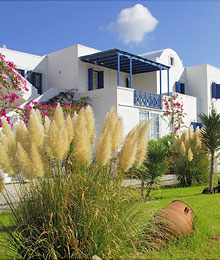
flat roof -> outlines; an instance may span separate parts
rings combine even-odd
[[[143,57],[139,56],[117,49],[111,49],[109,50],[92,54],[80,57],[80,60],[88,63],[97,65],[116,70],[118,69],[118,54],[120,57],[120,71],[128,73],[130,73],[130,60],[132,57],[132,74],[136,74],[141,73],[156,71],[161,70],[159,69],[166,70],[170,68],[170,67],[166,65],[147,59]]]

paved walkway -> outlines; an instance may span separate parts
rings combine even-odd
[[[0,211],[5,211],[10,209],[8,205],[7,201],[5,198],[5,194],[7,198],[8,195],[12,203],[16,203],[18,201],[19,183],[6,183],[5,186],[5,190],[1,193],[0,194]],[[170,185],[178,183],[177,179],[175,175],[166,175],[162,177],[161,176],[160,183],[164,185]],[[127,179],[128,180],[124,180],[122,185],[124,186],[128,186],[132,188],[140,188],[141,186],[141,181],[137,180],[133,180]],[[29,184],[24,184],[27,185]]]

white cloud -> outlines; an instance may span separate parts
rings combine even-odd
[[[157,24],[158,24],[158,20],[154,17],[152,16],[150,12],[146,7],[141,4],[136,4],[136,5],[130,8],[122,9],[118,16],[117,20],[116,21],[111,23],[108,27],[110,30],[115,31],[117,32],[120,40],[127,44],[132,43],[138,43],[144,40],[145,35],[155,29]]]

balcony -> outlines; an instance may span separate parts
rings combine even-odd
[[[134,106],[138,106],[151,108],[158,109],[162,109],[162,97],[161,95],[147,92],[138,90],[134,90]]]

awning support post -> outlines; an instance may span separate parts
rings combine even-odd
[[[117,73],[118,71],[117,76],[117,86],[120,86],[120,55],[118,52],[118,59],[117,70],[118,70]]]
[[[169,90],[170,92],[169,87],[169,69],[167,69],[167,79],[168,93],[168,97],[170,95]]]
[[[128,58],[130,59],[130,88],[134,88],[132,86],[132,57]]]

